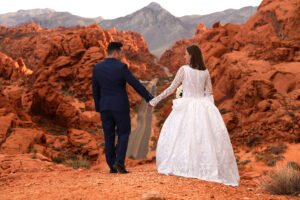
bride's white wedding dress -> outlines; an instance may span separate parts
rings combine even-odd
[[[197,178],[202,180],[211,181],[222,183],[227,185],[238,186],[240,180],[237,166],[229,136],[226,126],[218,109],[215,105],[212,93],[212,88],[210,76],[208,70],[203,71],[194,69],[187,65],[179,69],[171,85],[158,96],[150,101],[151,105],[155,106],[159,101],[173,93],[178,86],[182,83],[183,91],[183,97],[179,99],[173,100],[173,107],[172,111],[166,120],[162,128],[157,146],[156,155],[156,160],[158,173],[169,175],[176,175],[186,177]]]

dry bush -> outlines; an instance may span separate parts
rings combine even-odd
[[[282,167],[278,167],[274,172],[270,173],[270,175],[264,179],[263,179],[261,183],[263,188],[268,192],[272,194],[281,195],[292,195],[297,196],[300,192],[300,171],[299,164],[295,162],[288,162],[287,166]],[[290,164],[293,163],[292,165]]]
[[[74,160],[66,165],[69,167],[73,167],[75,169],[81,168],[85,168],[89,169],[91,167],[91,163],[85,158],[81,158],[83,159],[78,159]]]

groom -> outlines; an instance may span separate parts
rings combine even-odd
[[[107,48],[108,57],[103,61],[95,65],[93,69],[92,83],[93,89],[93,95],[95,103],[95,108],[97,112],[100,112],[105,139],[105,149],[106,161],[110,168],[110,173],[128,173],[124,165],[128,142],[129,136],[131,131],[130,110],[128,97],[126,89],[126,82],[130,84],[148,103],[153,97],[131,73],[126,64],[120,61],[123,55],[122,44],[121,42],[111,42]],[[117,145],[115,145],[115,131],[117,131],[118,137]]]

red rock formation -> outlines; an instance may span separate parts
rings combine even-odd
[[[112,34],[113,39],[116,41],[123,41],[124,43],[125,57],[123,61],[129,64],[127,65],[132,67],[130,68],[133,73],[140,74],[139,76],[144,79],[151,79],[151,77],[156,76],[161,72],[154,62],[155,56],[152,55],[149,51],[147,47],[147,45],[141,34],[134,32],[130,31],[126,32],[122,31],[118,32],[111,30],[110,31]],[[135,42],[130,42],[130,41],[134,41]],[[134,61],[134,63],[131,62]]]
[[[201,34],[205,32],[206,30],[207,32],[207,28],[203,25],[205,24],[202,23],[198,24],[198,25],[195,31],[195,35]]]
[[[29,148],[35,143],[40,143],[43,135],[43,132],[38,130],[32,129],[16,128],[11,130],[12,133],[7,138],[5,142],[1,147],[1,151],[6,153],[7,154],[27,153],[29,153],[31,149]]]
[[[157,74],[158,72],[154,63],[154,56],[149,53],[144,40],[141,35],[133,32],[119,32],[103,31],[96,25],[85,27],[60,28],[51,30],[38,28],[38,25],[30,24],[29,25],[11,29],[1,28],[0,33],[10,39],[7,45],[4,40],[0,41],[1,45],[0,50],[15,58],[22,57],[27,65],[34,71],[34,77],[29,80],[32,85],[31,97],[33,103],[30,110],[36,114],[42,114],[51,118],[55,118],[56,121],[69,127],[78,128],[79,124],[81,125],[85,124],[79,120],[81,112],[78,108],[77,110],[71,105],[75,102],[65,100],[65,96],[71,96],[83,101],[92,103],[92,92],[91,85],[92,67],[97,63],[104,59],[106,55],[106,48],[109,42],[113,40],[123,41],[126,55],[124,59],[133,73],[138,77],[142,79],[147,79],[151,78],[150,74]],[[141,99],[129,88],[129,94],[131,100],[133,106]],[[7,69],[5,73],[11,73]],[[30,32],[31,29],[35,31]]]
[[[243,27],[235,39],[243,49],[248,51],[251,55],[261,59],[268,60],[276,63],[286,61],[297,61],[297,56],[295,56],[298,50],[300,37],[299,31],[300,27],[299,17],[300,7],[298,0],[286,1],[272,1],[264,0],[258,8],[258,11]]]
[[[44,172],[49,171],[47,172],[52,171],[56,169],[69,170],[71,170],[62,165],[54,165],[54,163],[48,162],[52,160],[50,160],[46,157],[41,154],[38,153],[34,156],[37,158],[33,159],[32,160],[33,153],[32,155],[28,154],[20,154],[8,155],[0,154],[0,175],[3,177],[8,174],[11,174],[19,172],[38,172],[42,171]]]
[[[95,138],[90,134],[82,130],[70,129],[68,134],[68,138],[70,142],[73,146],[73,150],[74,148],[78,151],[83,155],[88,157],[91,160],[95,160],[98,158],[99,150],[98,146],[99,146]]]
[[[32,74],[33,72],[33,71],[27,68],[22,58],[18,58],[16,61],[11,58],[8,56],[0,52],[0,76],[4,78],[6,80],[15,80],[19,78],[23,75],[27,76]]]
[[[300,100],[300,70],[299,66],[300,44],[300,23],[300,5],[298,1],[294,0],[290,1],[286,0],[281,1],[277,0],[273,1],[268,0],[264,0],[259,7],[257,12],[246,24],[242,25],[227,24],[223,26],[217,22],[211,29],[205,30],[201,24],[197,28],[195,36],[190,39],[177,41],[172,48],[164,53],[159,62],[175,73],[179,67],[185,63],[183,55],[186,47],[193,44],[197,44],[202,50],[206,63],[211,75],[213,83],[215,102],[224,115],[223,116],[231,135],[234,144],[239,144],[248,142],[252,137],[259,137],[271,142],[279,140],[294,141],[300,141]]]
[[[0,134],[0,153],[28,153],[33,149],[49,158],[64,157],[86,157],[93,161],[97,160],[99,153],[99,146],[103,141],[103,136],[100,131],[101,125],[99,114],[95,112],[91,86],[92,70],[93,66],[105,58],[107,45],[112,41],[122,41],[124,45],[125,56],[123,61],[127,63],[132,72],[140,79],[152,79],[151,75],[160,73],[158,68],[154,61],[155,57],[148,51],[146,43],[140,34],[132,32],[103,31],[95,24],[88,26],[79,26],[68,28],[62,27],[55,29],[43,29],[38,25],[33,23],[14,28],[8,28],[0,26],[0,60],[0,78],[1,84],[0,101],[0,123],[1,127]],[[135,106],[141,99],[131,87],[128,87],[131,105]],[[22,142],[22,133],[29,134],[24,144]],[[35,132],[40,133],[35,137]]]

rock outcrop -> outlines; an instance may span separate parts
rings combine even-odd
[[[38,24],[31,23],[20,27],[8,28],[0,26],[0,97],[1,101],[0,106],[0,152],[6,154],[29,153],[33,150],[50,158],[85,157],[92,161],[96,161],[100,152],[99,147],[104,141],[99,114],[95,112],[91,86],[92,70],[95,64],[105,59],[107,55],[106,49],[110,41],[122,41],[124,45],[125,55],[123,60],[135,76],[142,80],[150,80],[153,76],[158,76],[161,72],[155,63],[155,57],[148,51],[147,44],[139,33],[110,30],[104,31],[95,24],[88,26],[79,26],[67,28],[63,27],[51,30],[41,28]],[[132,88],[128,87],[130,101],[133,110],[141,99]],[[21,140],[26,134],[26,140]]]
[[[300,44],[300,23],[300,4],[296,0],[288,1],[277,1],[264,0],[259,7],[257,13],[244,25],[227,24],[223,25],[219,23],[214,24],[212,28],[207,30],[200,24],[195,32],[195,36],[190,39],[185,39],[177,41],[171,49],[165,52],[159,62],[163,65],[168,67],[174,74],[181,65],[185,64],[184,58],[185,48],[190,45],[195,44],[201,48],[209,71],[212,79],[215,101],[216,104],[220,110],[230,132],[233,143],[238,145],[245,143],[256,137],[269,142],[275,142],[279,140],[300,142],[300,116],[299,112],[300,108],[300,70],[299,66]]]

